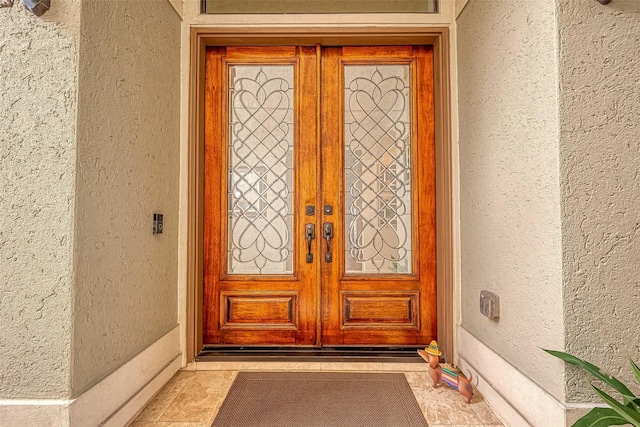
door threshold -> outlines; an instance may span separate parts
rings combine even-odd
[[[275,362],[366,362],[389,363],[424,363],[423,359],[417,354],[417,347],[406,348],[364,347],[310,348],[264,347],[205,347],[196,358],[196,362],[246,361]]]

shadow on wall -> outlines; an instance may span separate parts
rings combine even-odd
[[[626,13],[640,13],[640,3],[636,0],[595,0],[604,5],[609,5],[609,7],[618,11]]]
[[[45,13],[50,9],[50,0],[23,0],[25,6],[27,10],[28,10],[38,17],[43,15]],[[0,0],[0,8],[7,7],[12,7],[14,3],[14,0]]]

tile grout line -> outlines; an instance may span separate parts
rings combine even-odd
[[[227,396],[237,377],[239,370],[230,370],[226,372],[232,372],[232,377],[227,388],[219,402],[213,407],[212,414],[206,422],[203,422],[200,424],[206,427],[211,427],[216,418]]]
[[[189,374],[190,378],[186,381],[185,381],[183,385],[178,389],[173,397],[162,411],[158,418],[155,422],[156,424],[159,423],[162,418],[169,409],[174,402],[189,383],[195,379],[195,373]]]

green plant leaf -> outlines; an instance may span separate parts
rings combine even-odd
[[[635,375],[638,382],[640,383],[640,369],[631,358],[629,360],[633,371]]]
[[[591,386],[594,390],[609,406],[623,418],[636,427],[640,427],[640,412],[636,411],[629,407],[622,404],[606,393],[596,387],[592,385]]]
[[[575,422],[571,427],[607,427],[613,425],[622,425],[629,424],[627,420],[619,415],[617,412],[610,408],[594,408],[587,414]]]
[[[634,402],[637,398],[624,384],[614,377],[601,372],[600,368],[579,358],[564,352],[543,349],[548,353],[565,361],[566,362],[580,367],[588,372],[596,378],[606,383],[621,394],[625,405],[630,405],[640,410],[640,407]]]

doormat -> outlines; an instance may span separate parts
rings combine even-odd
[[[404,374],[398,373],[283,372],[239,372],[211,427],[395,427],[427,427],[427,424]]]

